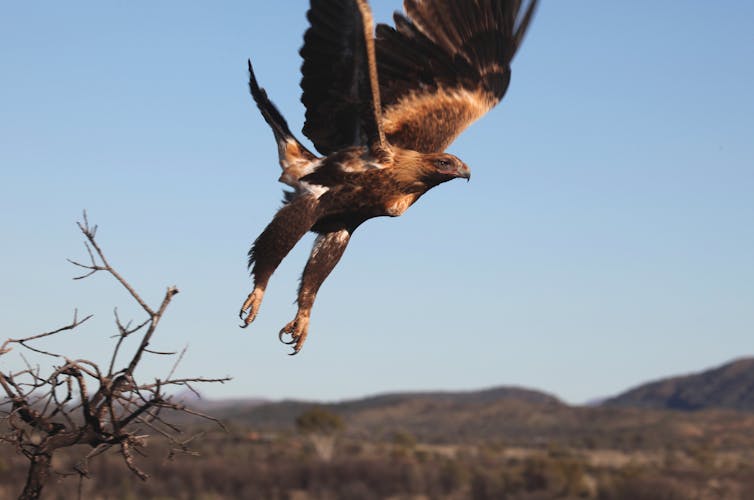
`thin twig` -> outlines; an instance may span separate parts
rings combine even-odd
[[[194,438],[180,441],[181,429],[164,418],[163,410],[177,411],[212,421],[225,430],[223,424],[217,419],[173,402],[165,393],[165,386],[184,386],[198,395],[191,384],[224,382],[230,378],[172,378],[188,347],[181,350],[166,379],[145,384],[136,381],[134,374],[145,353],[160,355],[173,355],[177,353],[157,351],[149,348],[154,334],[172,299],[178,292],[177,287],[168,287],[158,309],[152,309],[118,271],[111,266],[95,238],[97,226],[91,226],[85,211],[82,222],[76,223],[85,237],[84,245],[89,259],[88,265],[70,259],[72,264],[87,271],[76,279],[82,279],[102,271],[108,273],[126,289],[133,300],[146,312],[148,317],[136,326],[121,321],[116,307],[114,314],[118,340],[114,345],[105,373],[95,361],[72,358],[48,351],[30,343],[56,334],[75,329],[93,316],[88,316],[80,320],[76,310],[72,322],[64,327],[24,338],[8,339],[0,347],[0,356],[8,353],[15,343],[33,352],[62,359],[62,366],[52,366],[50,376],[43,376],[39,365],[34,366],[20,354],[27,368],[14,372],[0,372],[0,390],[8,397],[0,401],[0,419],[9,431],[0,435],[0,442],[11,444],[31,461],[40,456],[52,457],[56,450],[80,444],[90,445],[93,449],[73,467],[80,480],[88,477],[88,461],[117,445],[126,466],[141,479],[146,480],[148,475],[137,466],[134,455],[143,455],[144,436],[136,435],[142,424],[172,442],[171,455],[179,448],[185,453],[191,453],[187,446]],[[140,338],[137,346],[126,366],[116,371],[115,366],[126,338],[138,332]],[[46,472],[28,474],[28,481],[39,481],[51,472],[48,464]],[[79,484],[79,495],[83,490],[83,483]]]
[[[107,271],[127,290],[132,297],[145,311],[149,316],[153,317],[155,313],[146,303],[135,290],[108,262],[102,250],[95,239],[97,226],[91,228],[89,224],[86,212],[83,213],[84,223],[78,222],[77,225],[92,246],[102,262],[102,269],[97,269]],[[91,252],[89,251],[92,261],[95,262]]]
[[[175,362],[172,367],[167,377],[166,376],[166,380],[170,380],[172,377],[178,366],[183,359],[186,352],[188,348],[188,343],[182,350],[180,354]]]
[[[173,297],[180,292],[176,287],[169,287],[166,292],[162,302],[157,312],[150,314],[152,316],[152,320],[147,331],[144,336],[140,345],[131,361],[125,371],[126,374],[131,375],[141,359],[144,349],[146,349],[164,313]]]
[[[26,345],[27,342],[51,336],[66,331],[73,330],[90,319],[94,315],[89,315],[79,321],[77,318],[78,309],[74,310],[74,317],[72,323],[52,331],[50,331],[24,338],[18,339],[7,339],[0,348],[0,355],[4,354],[10,351],[9,344],[16,343],[21,344],[25,347],[32,350],[37,350]]]

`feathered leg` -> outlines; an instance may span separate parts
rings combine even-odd
[[[294,199],[280,209],[266,228],[257,238],[249,252],[249,264],[255,287],[241,308],[240,316],[244,323],[241,327],[246,327],[255,319],[265,291],[268,281],[282,260],[302,237],[308,232],[317,220],[317,212],[318,202],[315,196],[305,195]]]
[[[344,229],[317,236],[316,240],[309,259],[302,275],[298,296],[298,309],[295,319],[287,324],[280,332],[280,340],[287,344],[294,345],[293,356],[300,351],[307,337],[311,310],[319,288],[337,264],[342,256],[350,239],[351,231]],[[288,342],[283,341],[284,335],[291,335],[292,339]]]

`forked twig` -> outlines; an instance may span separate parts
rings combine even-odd
[[[167,409],[203,418],[224,427],[219,420],[173,402],[165,391],[166,387],[184,386],[192,390],[191,384],[224,382],[230,379],[195,377],[172,379],[173,375],[186,352],[186,347],[180,352],[166,379],[147,383],[137,383],[135,372],[144,354],[173,355],[177,353],[148,349],[153,336],[172,299],[178,292],[177,287],[168,287],[157,309],[149,306],[123,276],[110,264],[96,239],[97,226],[91,226],[85,211],[82,222],[77,223],[85,238],[84,244],[89,260],[88,265],[69,259],[75,266],[87,271],[74,279],[80,280],[103,271],[116,279],[148,317],[134,326],[132,321],[123,324],[116,308],[114,312],[117,338],[104,372],[95,362],[48,351],[30,343],[76,329],[89,320],[91,315],[79,319],[77,310],[71,323],[53,330],[22,338],[8,338],[0,347],[0,356],[8,354],[15,345],[31,352],[61,360],[63,364],[51,368],[50,375],[42,376],[42,367],[34,366],[21,355],[27,368],[16,372],[0,370],[0,396],[1,417],[9,431],[0,434],[0,443],[11,444],[30,460],[30,469],[21,498],[37,498],[51,472],[52,455],[60,449],[84,443],[92,448],[73,468],[73,472],[61,475],[76,475],[81,479],[88,477],[88,462],[113,447],[119,450],[126,466],[143,481],[149,477],[136,463],[135,454],[140,454],[146,436],[137,435],[136,425],[145,425],[172,443],[171,457],[176,446],[189,453],[187,445],[192,439],[180,440],[181,429],[160,416],[160,410]],[[141,338],[124,366],[115,368],[126,338],[138,334]]]

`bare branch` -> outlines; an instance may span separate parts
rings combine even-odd
[[[180,440],[181,430],[163,418],[162,410],[177,411],[212,421],[224,428],[218,420],[173,402],[165,392],[167,386],[183,386],[196,393],[191,384],[225,382],[230,378],[172,378],[178,365],[184,359],[187,347],[180,352],[166,379],[149,383],[137,382],[134,374],[145,353],[174,356],[176,352],[164,352],[148,349],[153,336],[172,299],[178,292],[177,287],[169,287],[157,309],[151,308],[125,279],[110,265],[95,238],[97,226],[91,226],[85,211],[78,225],[85,237],[85,247],[90,260],[88,264],[69,261],[88,272],[74,279],[81,279],[103,271],[110,275],[128,291],[132,298],[149,316],[136,326],[121,321],[116,307],[114,311],[117,336],[105,373],[95,361],[70,357],[48,351],[30,343],[77,328],[93,316],[88,316],[80,320],[76,310],[72,322],[64,327],[24,338],[8,338],[0,347],[0,356],[9,353],[14,343],[36,353],[63,360],[62,365],[49,367],[49,375],[44,375],[41,366],[33,365],[20,353],[26,368],[16,372],[5,372],[0,368],[0,393],[5,393],[6,398],[0,399],[0,417],[9,430],[0,435],[0,443],[10,444],[31,461],[23,498],[37,498],[50,475],[52,458],[56,450],[82,444],[93,448],[73,467],[74,473],[64,472],[59,474],[87,477],[89,460],[116,446],[127,467],[144,481],[149,476],[136,465],[135,454],[143,455],[141,449],[145,443],[145,436],[136,435],[135,427],[144,425],[172,443],[171,455],[176,451],[191,453],[187,446],[190,440]],[[137,333],[140,337],[127,365],[119,370],[114,368],[126,338]]]
[[[81,320],[78,320],[77,315],[78,311],[77,308],[74,312],[73,321],[69,324],[52,331],[50,331],[24,338],[16,339],[7,339],[0,348],[0,355],[6,354],[12,349],[7,345],[14,343],[22,345],[31,350],[52,356],[58,357],[58,355],[48,353],[31,347],[27,345],[28,342],[51,336],[66,331],[73,330],[94,316],[90,314]]]
[[[75,280],[81,280],[90,276],[94,274],[99,271],[106,271],[108,268],[97,265],[95,258],[88,243],[86,241],[84,244],[91,261],[91,265],[85,265],[71,259],[67,259],[70,263],[78,267],[89,270],[90,272],[84,274],[73,278]]]
[[[193,383],[224,383],[233,380],[229,377],[217,378],[209,378],[198,377],[192,378],[173,379],[159,382],[162,386],[173,385],[180,385],[184,386]],[[147,384],[139,386],[139,389],[144,390],[154,390],[156,386],[156,382],[152,384]]]
[[[180,291],[175,287],[169,287],[157,312],[150,314],[152,316],[152,320],[145,334],[139,347],[124,373],[131,375],[141,359],[144,351],[148,346],[152,336],[154,333],[164,313],[172,299]]]
[[[135,465],[131,451],[131,439],[125,439],[121,444],[121,449],[122,455],[126,464],[129,469],[141,479],[145,481],[150,477]]]
[[[108,376],[112,376],[115,362],[120,350],[123,341],[130,335],[137,332],[150,322],[152,318],[149,318],[132,329],[130,327],[131,322],[124,326],[120,320],[118,315],[117,308],[115,308],[114,313],[119,333],[119,338],[114,349],[108,369]]]
[[[92,266],[85,266],[74,262],[75,265],[93,270],[90,275],[97,271],[106,271],[112,275],[129,293],[133,298],[145,311],[150,317],[154,317],[155,313],[146,303],[135,290],[108,262],[102,250],[95,239],[97,226],[91,227],[89,224],[86,212],[83,212],[84,223],[78,222],[77,225],[88,241],[88,242],[95,251],[102,264],[97,266],[95,258],[87,244],[87,249],[92,260]]]
[[[203,419],[214,422],[216,424],[225,431],[227,431],[226,427],[220,420],[216,418],[198,411],[192,410],[183,405],[175,404],[166,404],[162,405],[168,408],[202,418]]]
[[[183,359],[186,352],[188,348],[187,344],[182,350],[180,354],[175,362],[172,367],[167,377],[166,376],[166,380],[170,380],[175,372],[175,371],[180,363]]]
[[[151,354],[163,356],[172,356],[178,353],[176,352],[165,352],[153,350],[145,348],[144,352]]]

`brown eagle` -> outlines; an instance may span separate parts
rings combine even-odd
[[[398,217],[431,188],[455,178],[470,179],[470,168],[457,157],[443,152],[463,130],[494,107],[504,97],[511,77],[510,65],[530,22],[538,0],[532,0],[522,9],[522,0],[404,0],[405,14],[394,14],[395,27],[379,24],[375,31],[371,12],[366,0],[311,0],[308,18],[310,25],[304,38],[301,88],[307,116],[303,130],[321,156],[309,151],[292,134],[285,119],[258,84],[249,60],[250,91],[277,142],[282,173],[280,181],[294,189],[285,193],[285,204],[251,246],[248,262],[255,287],[241,308],[242,327],[250,325],[257,315],[268,281],[280,262],[309,230],[318,234],[299,284],[297,316],[279,332],[280,340],[290,345],[298,354],[307,336],[311,310],[320,286],[341,258],[354,231],[368,219],[381,216]]]

